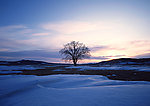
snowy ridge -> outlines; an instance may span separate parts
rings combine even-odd
[[[102,66],[108,66],[121,65],[121,66],[128,65],[128,66],[133,65],[138,66],[138,65],[142,66],[140,65],[144,66],[142,65],[147,66],[149,66],[150,64],[150,58],[138,58],[140,59],[134,58],[118,58],[120,59],[115,59],[107,61],[103,61],[96,64]]]

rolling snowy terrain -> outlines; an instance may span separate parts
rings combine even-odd
[[[150,106],[150,77],[149,79],[150,71],[150,67],[148,62],[144,60],[133,60],[131,65],[130,59],[125,61],[129,61],[122,65],[121,65],[124,61],[124,58],[123,61],[118,60],[99,63],[90,65],[90,64],[75,66],[70,65],[66,64],[56,64],[37,61],[24,60],[12,62],[8,62],[2,61],[0,64],[0,105],[3,106]],[[46,76],[34,76],[36,75],[48,75]],[[73,74],[71,75],[65,75],[67,74]],[[109,80],[113,78],[115,80]],[[138,62],[135,63],[135,61],[140,61]],[[51,75],[56,74],[58,75]]]
[[[106,67],[102,66],[97,67],[85,66],[72,66],[68,67],[65,68],[68,68],[73,69],[73,68],[81,70],[79,71],[92,70],[131,70],[134,71],[132,70],[137,71],[143,71],[150,72],[150,66],[104,66]]]
[[[29,76],[21,75],[1,75],[0,78],[0,102],[1,106],[150,106],[150,100],[149,102],[150,96],[150,82],[142,81],[126,81],[110,80],[103,76],[93,75],[55,75],[43,76],[39,76],[27,75]]]

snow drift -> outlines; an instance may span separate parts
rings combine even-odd
[[[0,104],[3,106],[149,106],[150,104],[150,100],[149,102],[150,96],[150,82],[138,81],[124,81],[110,80],[103,76],[93,75],[60,75],[38,76],[29,76],[17,75],[6,75],[4,76],[0,76]]]

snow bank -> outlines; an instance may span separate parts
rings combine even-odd
[[[7,66],[3,65],[5,66],[1,65],[0,68],[0,70],[29,70],[42,69],[43,67],[34,66],[30,65],[25,65],[11,66]]]
[[[68,68],[75,68],[81,70],[79,71],[90,70],[132,70],[141,71],[145,71],[150,72],[150,67],[140,67],[126,66],[119,66],[105,67],[97,67],[83,66],[73,66],[69,67],[65,67]]]
[[[0,74],[9,74],[18,73],[22,73],[22,71],[0,71]]]
[[[149,106],[150,104],[150,100],[149,102],[150,96],[150,82],[138,81],[124,81],[110,80],[103,76],[93,75],[60,75],[38,76],[23,76],[21,75],[17,76],[11,75],[7,75],[5,76],[0,76],[0,104],[3,106]]]
[[[66,70],[58,69],[56,69],[54,70],[52,71],[64,71]]]

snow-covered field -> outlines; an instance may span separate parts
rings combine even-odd
[[[45,67],[36,66],[30,65],[25,65],[11,66],[7,66],[3,65],[1,66],[0,67],[0,71],[3,70],[30,70],[41,69]]]
[[[55,75],[43,76],[39,76],[27,75],[29,76],[21,75],[1,75],[0,78],[0,105],[3,106],[150,106],[150,82],[138,81],[124,81],[110,80],[103,76],[93,75]]]
[[[1,65],[0,68],[0,74],[4,74],[17,73],[22,73],[22,71],[11,71],[14,70],[33,70],[45,68],[40,66],[26,65],[21,65],[11,66]]]
[[[60,65],[63,66],[67,69],[67,68],[70,69],[76,68],[77,69],[81,71],[88,70],[130,70],[141,71],[150,72],[150,67],[148,66],[105,66],[105,67],[103,66],[99,67],[83,66],[72,66],[66,67],[68,66]],[[18,73],[17,72],[19,73],[19,70],[27,70],[31,70],[42,69],[50,67],[58,67],[58,65],[49,66],[45,66],[29,65],[25,65],[11,66],[1,65],[0,68],[0,73],[8,73],[6,72],[11,73],[16,73],[14,72],[16,71],[11,72],[13,71],[11,70],[18,70],[18,71],[15,72]],[[57,69],[52,71],[65,71],[65,69],[63,70],[61,69]]]
[[[106,67],[102,66],[104,67],[100,66],[102,67],[97,67],[83,66],[72,66],[68,67],[65,68],[75,68],[81,70],[79,71],[90,70],[129,70],[142,71],[150,72],[150,67],[146,66],[111,66],[107,67],[109,66]]]

